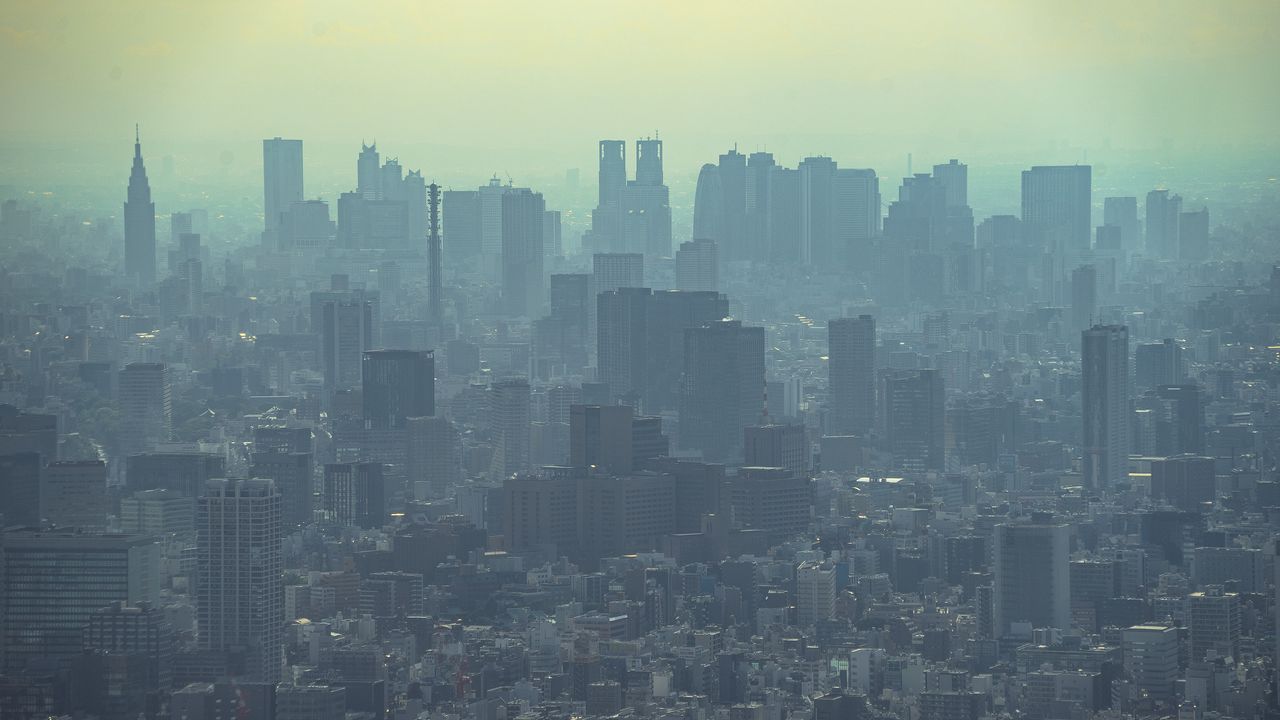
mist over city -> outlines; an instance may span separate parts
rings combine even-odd
[[[1280,717],[1280,310],[1280,4],[1272,2],[738,2],[342,3],[335,0],[47,2],[0,2],[0,634],[0,720],[1275,720]]]

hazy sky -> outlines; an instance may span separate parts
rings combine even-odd
[[[133,0],[59,2],[0,0],[0,62],[5,110],[0,115],[5,142],[127,143],[136,120],[154,149],[226,143],[250,155],[262,137],[281,135],[346,146],[377,137],[381,148],[437,147],[406,166],[453,162],[474,152],[481,163],[547,163],[590,170],[595,138],[634,138],[657,130],[693,173],[706,156],[737,141],[745,151],[765,144],[789,164],[805,154],[828,153],[849,164],[871,164],[915,150],[934,162],[946,154],[1057,147],[1060,155],[1109,147],[1210,147],[1273,144],[1280,111],[1279,1],[1181,0],[1107,2],[778,2],[536,2],[404,1],[162,2]]]

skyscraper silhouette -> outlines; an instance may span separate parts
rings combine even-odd
[[[302,201],[304,196],[303,171],[303,155],[302,140],[275,138],[263,140],[264,200],[264,229],[269,232],[275,230],[281,223],[281,216],[290,209],[292,203]]]
[[[831,407],[826,430],[828,435],[866,434],[874,424],[875,412],[875,319],[865,314],[855,318],[839,318],[828,321],[828,376]]]
[[[149,183],[141,152],[140,135],[136,129],[135,140],[135,153],[128,184],[127,199],[124,205],[125,273],[132,280],[145,286],[154,284],[156,277],[156,248],[155,207],[152,201]]]
[[[1085,488],[1106,489],[1127,477],[1129,434],[1129,350],[1128,331],[1126,327],[1096,325],[1082,332],[1083,432],[1083,471]]]

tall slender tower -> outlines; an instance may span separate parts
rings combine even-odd
[[[135,151],[124,208],[125,272],[127,276],[144,285],[154,284],[156,276],[156,248],[155,209],[141,152],[140,135],[135,126]]]
[[[1096,325],[1082,332],[1083,436],[1084,486],[1091,489],[1107,489],[1127,477],[1129,434],[1128,418],[1129,408],[1129,344],[1127,327]]]
[[[440,326],[443,320],[442,258],[442,246],[440,230],[440,186],[434,182],[428,186],[428,251],[429,273],[429,318],[433,325]]]
[[[864,434],[871,430],[875,417],[875,346],[876,338],[875,321],[872,316],[864,314],[857,317],[831,319],[828,323],[828,365],[831,412],[828,419],[827,435],[851,434]]]

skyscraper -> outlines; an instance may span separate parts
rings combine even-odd
[[[1125,253],[1131,253],[1137,248],[1140,236],[1136,197],[1126,196],[1124,197],[1107,197],[1104,201],[1104,208],[1103,225],[1120,228],[1120,244]]]
[[[714,238],[723,250],[725,259],[729,261],[749,259],[746,244],[746,157],[735,148],[719,156],[718,173],[722,196],[721,206],[723,215],[722,236]]]
[[[875,348],[876,338],[874,317],[865,314],[855,318],[839,318],[828,321],[828,382],[831,405],[826,435],[865,434],[873,427],[875,418]]]
[[[376,430],[401,427],[407,418],[435,415],[434,355],[432,351],[388,350],[373,350],[364,352],[362,362],[362,397],[365,425]]]
[[[269,232],[275,230],[281,223],[282,216],[294,202],[302,202],[304,195],[303,170],[303,153],[302,140],[275,138],[263,140],[264,196],[264,229]]]
[[[798,187],[799,196],[798,235],[798,260],[802,265],[830,266],[836,261],[834,242],[834,222],[832,200],[832,185],[836,170],[836,163],[830,157],[807,157],[799,164]]]
[[[679,439],[682,448],[700,450],[708,461],[719,462],[741,457],[744,427],[757,423],[762,412],[765,380],[765,336],[763,327],[743,327],[739,321],[723,320],[684,330],[684,354],[679,409]]]
[[[59,527],[105,528],[107,524],[107,465],[99,460],[52,462],[43,469],[41,480],[41,504],[43,518]]]
[[[42,463],[40,454],[35,452],[20,452],[0,456],[0,519],[3,523],[0,527],[21,525],[38,527],[41,520],[41,497],[42,493],[41,480]]]
[[[838,168],[832,179],[833,227],[835,247],[834,251],[839,261],[856,270],[865,270],[871,259],[871,241],[881,232],[881,199],[878,180],[874,169]]]
[[[1175,194],[1171,195],[1167,189],[1151,190],[1146,196],[1145,213],[1145,248],[1148,255],[1154,258],[1173,259],[1178,256],[1179,244],[1179,221],[1182,204],[1182,196]]]
[[[377,200],[382,198],[380,157],[375,144],[369,145],[362,145],[357,164],[357,193],[366,200]]]
[[[324,465],[323,514],[328,521],[341,526],[354,526],[368,529],[380,527],[385,518],[385,484],[382,464],[374,462],[355,463],[332,463]]]
[[[692,237],[696,239],[704,239],[718,242],[723,240],[726,235],[725,225],[724,194],[721,183],[719,166],[708,163],[703,165],[699,173],[696,186]]]
[[[1237,657],[1240,649],[1241,621],[1240,597],[1237,593],[1224,591],[1221,586],[1208,586],[1202,591],[1188,595],[1186,609],[1190,635],[1190,662],[1195,663],[1202,662],[1209,651],[1215,651],[1219,657]]]
[[[703,238],[681,243],[675,257],[676,273],[676,286],[677,290],[698,291],[714,291],[718,289],[718,272],[719,256],[717,243]]]
[[[1209,252],[1209,214],[1207,209],[1203,208],[1199,211],[1183,212],[1179,214],[1178,237],[1179,242],[1178,255],[1179,259],[1185,262],[1202,262],[1208,258]]]
[[[945,443],[945,396],[943,378],[936,368],[910,371],[891,371],[885,375],[883,395],[885,424],[884,434],[887,447],[900,467],[924,470],[943,470]]]
[[[373,304],[359,294],[324,300],[319,304],[318,330],[321,343],[321,359],[327,390],[331,393],[356,387],[362,382],[362,358],[365,351],[373,347],[375,314]]]
[[[1092,232],[1091,217],[1091,167],[1087,165],[1067,166],[1037,166],[1022,172],[1022,225],[1025,240],[1056,254],[1081,254],[1089,249]]]
[[[834,567],[815,561],[808,561],[800,564],[796,569],[796,624],[802,628],[809,627],[816,622],[829,619],[834,615],[836,594],[836,575]]]
[[[543,217],[546,211],[543,196],[526,188],[510,189],[502,197],[502,236],[501,259],[503,308],[508,315],[534,318],[541,315],[545,301],[543,265]]]
[[[663,167],[663,145],[661,140],[654,138],[647,138],[636,141],[636,183],[640,185],[655,186],[664,184]]]
[[[490,468],[490,477],[501,479],[528,469],[530,456],[530,388],[527,380],[523,378],[511,378],[496,381],[490,384],[488,417],[493,444],[493,452]]]
[[[1082,392],[1084,486],[1094,489],[1107,489],[1127,478],[1129,437],[1129,355],[1128,332],[1127,327],[1096,325],[1082,332]]]
[[[996,639],[1009,636],[1015,623],[1028,623],[1027,630],[1046,628],[1070,629],[1069,526],[1048,521],[1035,521],[1024,524],[1003,524],[995,526],[994,554],[994,617]]]
[[[938,164],[933,166],[933,177],[939,181],[944,189],[946,207],[968,206],[967,193],[967,164],[951,159],[947,164]]]
[[[1073,270],[1071,276],[1071,312],[1072,332],[1080,332],[1092,326],[1096,317],[1097,307],[1097,270],[1093,264],[1079,266]]]
[[[770,256],[772,216],[773,212],[772,197],[773,193],[772,184],[776,165],[772,154],[767,152],[755,152],[748,156],[745,186],[746,238],[746,252],[749,259],[755,262],[767,262]]]
[[[313,455],[309,452],[269,451],[252,453],[251,477],[272,479],[281,499],[282,523],[290,529],[309,524],[314,520]]]
[[[593,266],[592,280],[594,293],[598,294],[626,287],[644,287],[644,259],[641,253],[595,253],[592,258]]]
[[[199,647],[203,650],[225,653],[243,670],[238,677],[253,682],[278,682],[282,666],[282,639],[284,618],[282,560],[282,501],[273,481],[264,479],[218,479],[209,481],[198,503],[197,520],[198,582],[196,588]]]
[[[119,374],[120,436],[126,455],[150,450],[156,443],[169,440],[172,426],[171,390],[168,367],[162,363],[134,363],[127,365]]]
[[[156,252],[155,207],[152,201],[149,183],[141,152],[140,137],[136,132],[135,143],[135,152],[128,185],[127,198],[124,204],[125,274],[133,281],[148,286],[154,284],[156,277]]]
[[[573,405],[570,409],[570,465],[579,468],[595,467],[609,473],[624,474],[631,472],[633,459],[632,445],[633,433],[632,427],[633,409],[626,406]]]

